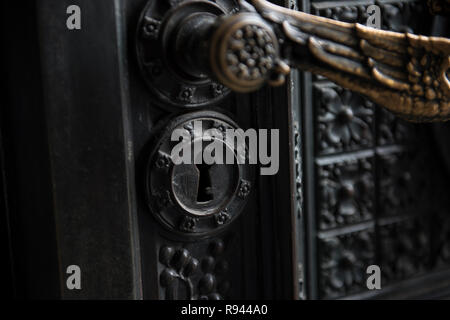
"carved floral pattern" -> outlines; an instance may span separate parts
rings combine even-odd
[[[198,221],[198,219],[188,216],[184,216],[182,217],[181,218],[179,227],[181,231],[190,232],[194,231],[195,228]]]
[[[216,224],[221,225],[228,221],[230,217],[227,211],[227,209],[224,210],[216,214],[215,219]]]
[[[214,240],[209,245],[206,255],[202,258],[194,257],[193,253],[187,248],[168,245],[161,247],[159,254],[159,260],[161,268],[159,279],[163,297],[167,300],[179,299],[194,300],[220,300],[224,298],[230,289],[230,283],[226,278],[229,268],[228,262],[222,258],[226,246],[222,240]]]
[[[324,165],[318,168],[318,175],[320,179],[319,186],[319,195],[320,228],[323,229],[346,225],[371,219],[373,215],[373,196],[374,190],[371,159],[365,158],[357,160],[347,160],[343,162]]]
[[[380,227],[381,257],[382,261],[381,266],[382,276],[387,282],[404,279],[412,276],[424,271],[430,262],[430,244],[427,224],[426,220],[410,219]]]
[[[178,97],[179,100],[187,102],[191,102],[193,98],[195,90],[195,87],[182,86],[179,92]]]
[[[320,285],[320,298],[334,298],[359,291],[365,288],[366,280],[366,267],[374,263],[374,235],[372,229],[345,234],[320,240],[319,247],[321,251],[320,270],[320,275],[319,279]]]
[[[326,153],[345,151],[363,147],[371,146],[373,141],[372,129],[373,103],[364,99],[359,95],[351,92],[340,87],[328,86],[316,86],[317,91],[318,115],[317,113],[318,137],[318,142],[319,152]]]
[[[251,185],[250,181],[249,181],[242,179],[241,179],[239,188],[238,192],[238,196],[242,198],[244,198],[248,196],[250,194],[251,190]]]
[[[445,168],[432,159],[436,157],[436,150],[430,150],[433,139],[425,129],[399,119],[389,112],[377,107],[376,116],[372,105],[366,105],[365,99],[353,97],[343,89],[326,81],[319,81],[313,86],[315,93],[315,130],[317,172],[316,179],[318,223],[319,298],[336,298],[367,290],[365,283],[367,278],[366,269],[369,264],[380,264],[382,277],[382,288],[394,282],[410,278],[432,269],[450,266],[450,200],[448,196],[449,186],[440,184],[448,179],[448,175],[441,175]],[[380,1],[382,29],[400,32],[426,33],[428,15],[420,1]],[[337,20],[365,24],[367,18],[366,7],[374,1],[355,1],[355,6],[349,1],[318,1],[311,4],[312,13]],[[345,114],[356,109],[370,110],[357,118],[363,122],[359,129],[367,128],[367,135],[362,139],[356,139],[351,135],[349,122],[342,124],[338,119],[345,119]],[[358,160],[351,160],[361,149],[371,149],[376,155],[365,168]],[[367,192],[358,193],[357,181],[366,188]],[[381,260],[374,261],[375,246]],[[375,240],[373,223],[377,224],[378,232]],[[349,227],[363,231],[348,233]],[[429,170],[442,173],[439,175],[431,175]],[[423,88],[431,88],[435,84],[431,83]],[[438,215],[434,208],[442,208]],[[313,80],[322,80],[325,78],[317,77]],[[348,212],[357,213],[347,217]],[[367,220],[366,225],[357,224]],[[435,193],[446,193],[442,197]]]

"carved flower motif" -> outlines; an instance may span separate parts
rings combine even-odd
[[[357,161],[348,161],[343,163],[327,165],[319,168],[320,184],[320,227],[323,229],[363,221],[371,218],[373,206],[373,177],[371,173],[372,165],[368,159],[362,159]]]
[[[213,94],[215,97],[223,95],[225,88],[222,84],[217,83],[213,83],[212,82],[211,87]]]
[[[186,216],[184,216],[181,220],[180,226],[180,230],[190,232],[194,230],[196,226],[197,222],[197,219],[192,217]]]
[[[335,291],[340,292],[347,292],[346,288],[350,288],[348,291],[353,291],[352,288],[353,287],[362,283],[363,277],[363,270],[364,266],[362,261],[358,261],[354,253],[348,250],[344,250],[341,257],[339,261],[339,266],[336,268],[334,268],[325,273],[328,279],[328,291],[331,292]]]
[[[355,6],[337,6],[337,7],[322,9],[324,10],[319,10],[319,15],[336,20],[347,22],[359,22],[358,19],[358,8]]]
[[[218,225],[222,225],[228,221],[230,217],[227,211],[227,209],[226,209],[216,214],[215,219],[216,224]]]
[[[371,264],[374,256],[373,237],[372,229],[360,232],[347,234],[341,236],[333,237],[322,240],[321,245],[322,250],[321,255],[321,287],[322,295],[326,297],[335,297],[359,290],[365,282],[366,272],[366,267]]]
[[[182,87],[178,95],[178,99],[185,102],[192,102],[194,95],[195,88],[193,87],[182,86]]]
[[[319,126],[319,135],[320,149],[325,152],[331,152],[349,149],[353,149],[357,146],[367,146],[371,144],[372,140],[372,131],[371,133],[373,110],[373,104],[369,101],[364,99],[360,96],[338,87],[334,88],[328,87],[319,88],[321,106],[320,106],[318,118]]]
[[[229,70],[236,75],[237,78],[245,80],[254,80],[265,76],[273,68],[275,60],[275,48],[273,44],[273,40],[268,32],[263,28],[256,25],[249,25],[237,30],[229,41],[226,59],[229,66]]]

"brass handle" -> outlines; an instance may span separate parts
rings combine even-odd
[[[240,9],[237,13],[213,18],[209,17],[202,17],[185,18],[180,26],[176,28],[177,36],[170,38],[178,40],[175,50],[181,62],[179,66],[189,73],[208,74],[233,90],[240,92],[248,92],[258,89],[266,82],[273,85],[280,85],[290,70],[289,66],[324,76],[341,86],[362,94],[396,114],[410,121],[420,122],[431,121],[445,121],[450,119],[450,83],[449,78],[450,56],[450,40],[445,38],[420,36],[407,33],[399,33],[374,29],[355,23],[345,23],[292,10],[272,4],[264,0],[250,0],[251,4],[240,0]]]

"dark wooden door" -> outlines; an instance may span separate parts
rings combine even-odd
[[[285,86],[274,89],[266,87],[253,94],[231,94],[216,103],[214,98],[223,88],[212,87],[212,100],[190,108],[176,107],[152,93],[139,65],[137,43],[142,35],[137,26],[148,0],[40,0],[27,3],[4,1],[3,28],[7,44],[3,61],[8,86],[3,88],[6,102],[1,112],[2,221],[5,226],[5,265],[13,280],[7,286],[15,297],[79,299],[117,298],[124,299],[311,299],[445,296],[448,285],[450,217],[448,160],[445,156],[445,135],[449,126],[413,125],[400,121],[365,99],[322,78],[293,70]],[[171,122],[199,116],[231,119],[241,129],[279,129],[279,172],[272,176],[254,175],[244,209],[232,223],[194,235],[184,227],[174,230],[157,219],[170,199],[157,208],[149,206],[147,183],[149,162],[161,133]],[[425,13],[424,4],[418,1],[404,0],[294,1],[275,1],[294,9],[349,22],[366,23],[368,5],[375,4],[381,8],[383,29],[430,34],[446,24]],[[366,268],[374,263],[381,267],[382,290],[368,290],[366,286]],[[82,290],[69,290],[66,285],[67,269],[71,264],[81,267]],[[81,30],[67,30],[67,8],[70,4],[81,7]],[[195,98],[195,87],[171,87],[172,96],[184,101]],[[151,61],[144,67],[158,77],[158,61]],[[183,0],[167,0],[167,7],[176,5]],[[228,3],[232,10],[233,0],[218,1]]]
[[[413,124],[402,121],[362,97],[319,77],[303,74],[299,82],[301,97],[300,107],[297,112],[300,119],[300,157],[303,167],[301,185],[304,194],[302,215],[304,235],[299,241],[304,243],[304,260],[300,262],[301,270],[306,270],[302,295],[311,299],[356,298],[401,298],[445,296],[448,292],[448,238],[449,204],[448,165],[445,160],[442,140],[449,125]],[[430,35],[445,35],[446,19],[430,16],[425,2],[419,1],[301,1],[303,11],[338,20],[366,24],[368,7],[375,3],[381,10],[381,29]],[[366,284],[368,266],[374,264],[380,266],[382,290],[368,290]]]

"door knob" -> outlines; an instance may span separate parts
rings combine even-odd
[[[256,90],[266,83],[273,85],[281,85],[292,67],[323,76],[343,87],[359,93],[404,119],[417,122],[450,120],[450,55],[450,40],[446,38],[421,36],[408,33],[399,33],[371,28],[355,23],[346,23],[284,8],[262,0],[239,1],[239,6],[228,12],[211,2],[188,1],[171,9],[162,20],[157,38],[171,67],[182,77],[206,81],[215,81],[236,92],[248,92]],[[195,10],[201,3],[207,10]]]

